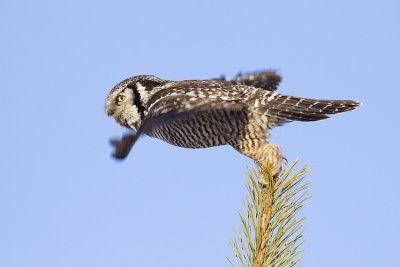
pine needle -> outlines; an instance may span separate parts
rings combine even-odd
[[[259,167],[248,171],[248,179],[246,183],[246,187],[249,195],[244,200],[245,211],[239,214],[241,222],[240,230],[235,232],[235,238],[230,242],[235,254],[236,261],[236,265],[228,258],[231,266],[252,267],[273,267],[299,266],[302,258],[301,251],[301,246],[304,242],[304,237],[302,227],[305,217],[298,217],[298,214],[309,198],[307,190],[306,190],[310,183],[304,181],[305,175],[309,170],[305,167],[301,168],[300,170],[293,174],[296,164],[299,162],[297,160],[290,166],[285,168],[277,178],[273,177],[268,166],[263,168]]]

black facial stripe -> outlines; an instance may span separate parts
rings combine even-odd
[[[131,89],[133,93],[134,97],[133,101],[133,105],[135,105],[138,109],[138,111],[142,119],[144,116],[144,114],[145,108],[141,100],[141,97],[137,89],[136,84],[131,84],[126,87],[130,89]]]

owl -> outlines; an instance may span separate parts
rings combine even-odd
[[[113,156],[117,159],[124,159],[140,136],[145,135],[157,138],[176,146],[188,148],[203,148],[222,145],[229,145],[239,152],[249,157],[262,166],[269,165],[273,175],[278,175],[283,157],[279,146],[268,141],[270,128],[292,121],[316,121],[328,118],[328,115],[352,110],[359,106],[359,102],[348,100],[322,100],[290,96],[275,92],[282,78],[275,71],[263,71],[243,75],[239,74],[233,80],[227,80],[223,77],[217,79],[203,80],[190,80],[178,81],[166,80],[150,75],[133,76],[120,82],[112,88],[106,100],[106,113],[114,118],[117,123],[133,131],[133,133],[123,136],[121,140],[112,140],[111,144],[116,148]]]

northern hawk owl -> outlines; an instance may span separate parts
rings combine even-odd
[[[125,136],[120,140],[111,141],[115,149],[114,158],[121,159],[126,157],[138,138],[143,134],[161,139],[173,145],[189,148],[202,148],[228,144],[241,153],[251,158],[261,165],[269,163],[274,174],[279,173],[282,157],[279,146],[270,143],[268,129],[292,121],[315,121],[325,119],[328,115],[352,110],[361,104],[350,100],[321,100],[283,95],[275,92],[281,80],[281,76],[272,71],[267,71],[243,75],[239,75],[229,81],[224,78],[205,80],[192,80],[178,81],[164,80],[150,75],[134,76],[120,82],[110,91],[106,101],[106,111],[109,116],[113,116],[116,122],[136,132]]]

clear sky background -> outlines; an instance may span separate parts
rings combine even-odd
[[[231,78],[240,71],[276,69],[285,77],[279,91],[286,94],[329,99],[352,99],[362,101],[365,105],[353,112],[337,115],[329,120],[312,123],[292,123],[273,130],[272,141],[281,145],[290,163],[300,156],[300,165],[306,164],[314,169],[306,178],[312,182],[310,203],[304,210],[306,236],[303,266],[398,266],[400,213],[399,204],[400,172],[399,168],[400,28],[400,2],[396,0],[276,1],[183,1],[0,1],[0,75],[1,79],[0,184],[0,267],[171,266],[230,266],[224,256],[234,257],[229,242],[240,223],[236,212],[243,210],[242,200],[245,195],[246,166],[253,167],[253,162],[227,146],[200,150],[178,148],[148,137],[140,140],[126,161],[117,163],[110,156],[109,138],[126,133],[104,111],[105,99],[110,89],[119,81],[133,75],[152,74],[167,79],[207,79],[224,74]]]

